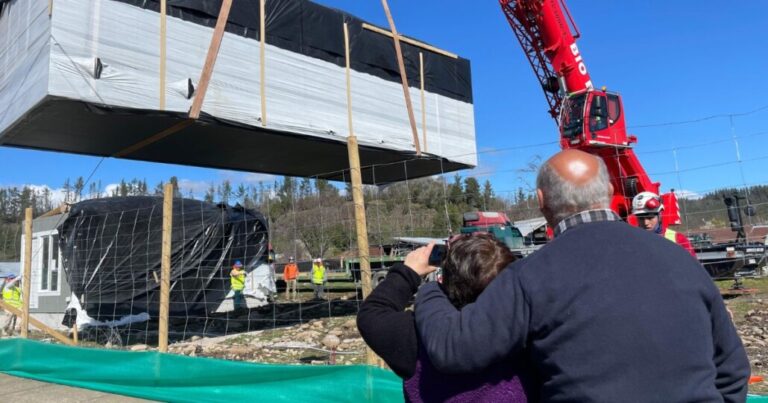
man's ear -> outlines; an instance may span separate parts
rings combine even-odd
[[[614,193],[614,188],[612,184],[612,183],[609,182],[608,186],[609,190],[608,194],[610,195],[608,196],[612,196]]]
[[[545,205],[544,200],[544,195],[542,191],[542,190],[537,188],[536,191],[537,195],[538,205],[540,210],[543,210]]]

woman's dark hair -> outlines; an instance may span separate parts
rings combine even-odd
[[[447,255],[442,265],[443,273],[442,286],[452,303],[458,308],[475,301],[478,296],[497,275],[507,266],[516,259],[507,246],[488,233],[476,233],[469,235],[461,236],[450,242]]]

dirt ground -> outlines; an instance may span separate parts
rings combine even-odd
[[[768,394],[768,277],[759,279],[745,279],[743,283],[745,290],[741,291],[731,291],[733,281],[720,281],[716,283],[723,293],[726,304],[733,314],[734,322],[745,346],[750,362],[753,376],[766,376],[766,381],[753,383],[749,388],[750,393],[763,394]]]

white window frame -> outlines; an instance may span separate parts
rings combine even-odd
[[[53,248],[58,248],[58,245],[54,245],[53,236],[58,234],[57,230],[33,232],[33,245],[37,239],[40,250],[33,250],[32,267],[32,284],[36,286],[36,292],[38,296],[61,296],[62,266],[61,250],[58,250],[58,260],[55,268],[52,264]],[[49,262],[48,271],[48,289],[42,289],[42,266],[43,256],[42,245],[44,245],[44,237],[50,237],[48,244],[49,246],[48,255]],[[52,273],[54,269],[58,274],[55,292],[50,290]]]

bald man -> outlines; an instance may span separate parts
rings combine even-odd
[[[698,263],[683,249],[654,234],[626,224],[608,208],[612,192],[606,167],[598,158],[580,151],[566,150],[555,155],[541,166],[537,180],[539,207],[555,234],[555,239],[530,256],[514,263],[496,278],[474,303],[456,310],[436,283],[429,283],[419,290],[415,312],[419,334],[431,361],[438,370],[448,373],[469,373],[481,370],[493,364],[528,362],[539,376],[539,398],[544,401],[729,401],[745,401],[750,369],[746,354],[717,289]],[[428,264],[423,258],[413,269],[417,270]]]

